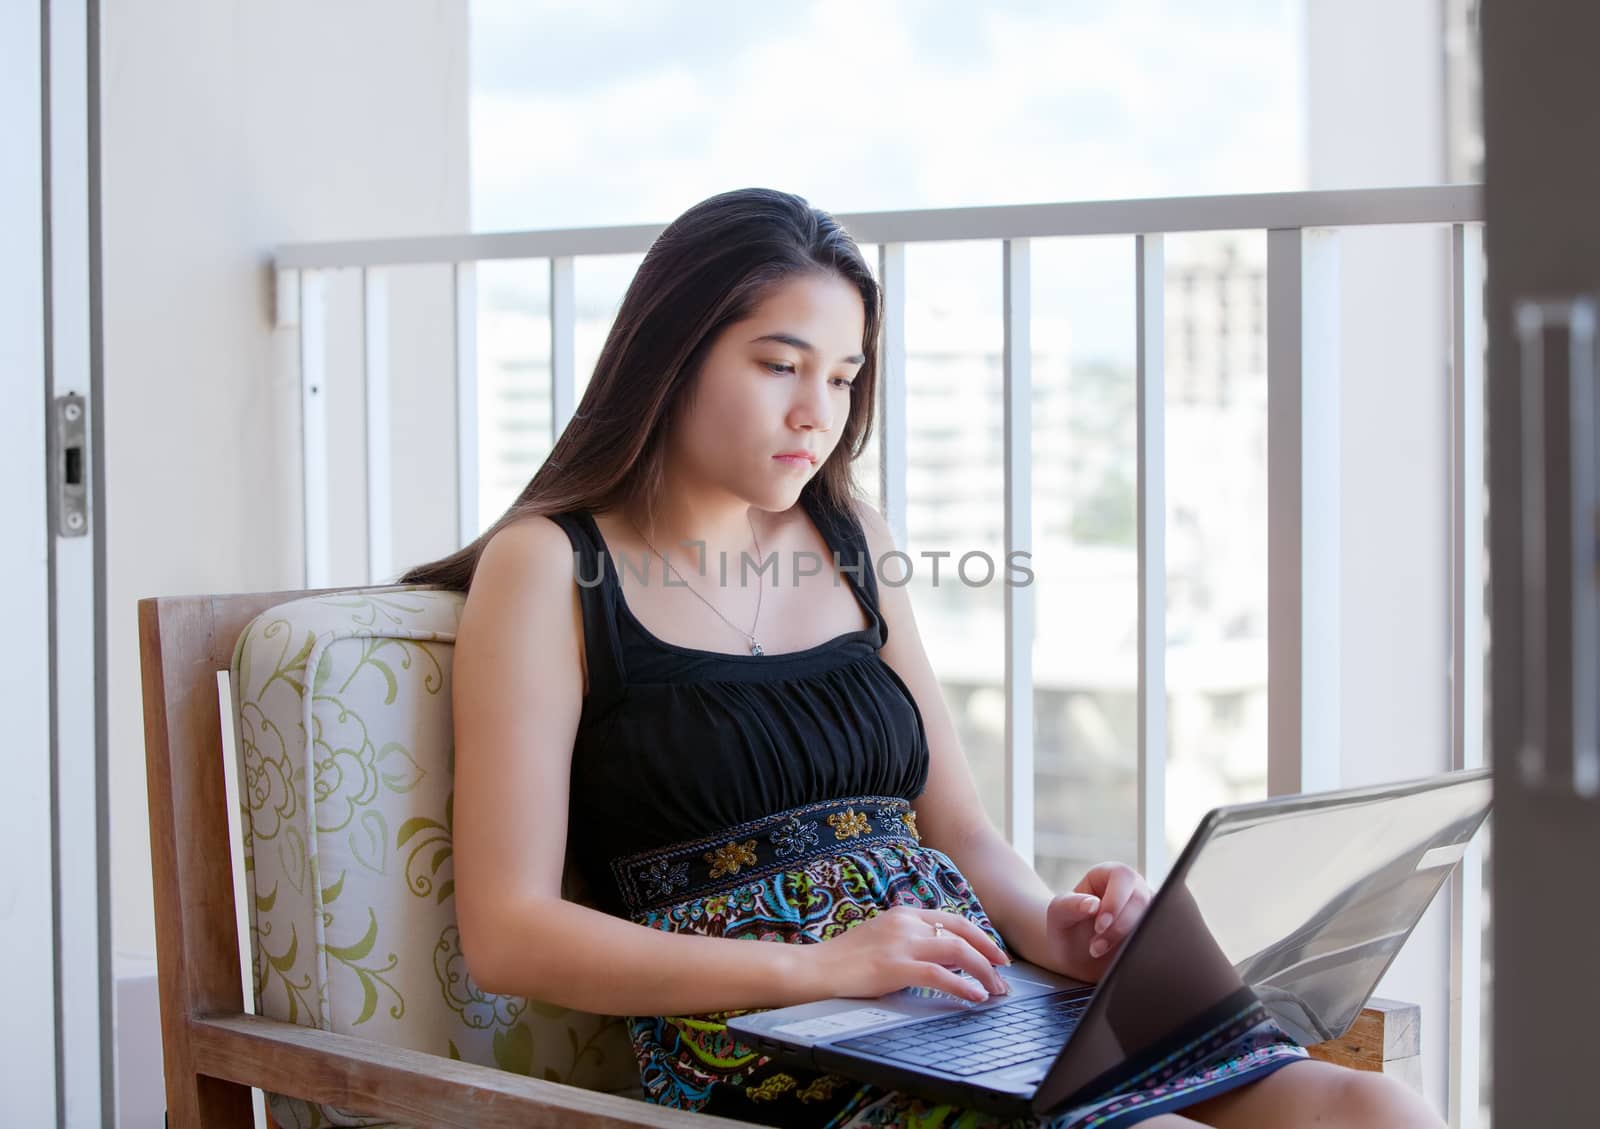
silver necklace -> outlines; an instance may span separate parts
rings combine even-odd
[[[664,565],[680,578],[685,587],[721,619],[735,630],[748,639],[750,652],[753,656],[762,656],[764,652],[755,635],[755,630],[758,625],[764,587],[764,582],[758,583],[758,594],[755,618],[749,631],[745,631],[729,620],[712,604],[697,592],[688,582],[652,544],[634,522],[629,518],[629,523],[655,555],[661,557]],[[754,529],[753,521],[746,512],[755,544],[758,561],[762,559],[759,541]]]

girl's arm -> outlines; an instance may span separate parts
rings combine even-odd
[[[925,723],[931,766],[925,790],[915,803],[923,843],[948,855],[971,884],[991,922],[1013,950],[1025,960],[1085,980],[1095,980],[1108,963],[1116,942],[1133,927],[1149,898],[1149,889],[1134,871],[1117,863],[1094,867],[1071,894],[1056,895],[1006,841],[987,816],[946,703],[922,643],[905,586],[884,585],[879,578],[880,609],[889,627],[889,638],[879,653],[912,693]],[[874,564],[896,548],[883,515],[863,503],[857,507]]]
[[[985,815],[981,824],[969,827],[963,839],[931,841],[925,831],[923,841],[949,855],[978,894],[983,908],[1014,954],[1022,959],[1051,968],[1050,949],[1046,942],[1046,910],[1055,896],[1036,871],[1023,860]],[[923,809],[932,809],[926,793],[917,803],[919,830],[923,822]]]
[[[821,947],[667,933],[555,897],[531,897],[514,906],[501,906],[485,925],[493,934],[476,933],[468,961],[476,984],[486,992],[522,996],[588,1012],[612,1015],[686,1015],[712,1011],[787,1006],[827,997],[832,993],[817,983],[809,950]]]
[[[564,900],[560,896],[567,830],[571,757],[585,686],[581,612],[570,541],[558,524],[540,516],[511,524],[492,538],[481,556],[457,631],[452,684],[456,745],[454,859],[457,915],[467,967],[479,988],[604,1014],[669,1014],[801,1002],[812,989],[809,970],[797,966],[797,947],[667,933]]]

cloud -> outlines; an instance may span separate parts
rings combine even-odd
[[[539,51],[585,79],[551,86],[547,70],[529,63],[525,88],[502,48],[472,100],[474,218],[479,230],[665,221],[699,199],[730,187],[757,183],[796,191],[834,212],[1297,188],[1303,184],[1300,60],[1291,4],[1239,0],[1195,13],[1173,4],[1138,3],[984,7],[977,17],[912,3],[857,4],[820,0],[721,20],[661,21],[648,5],[636,22],[620,23],[595,4],[569,41],[556,42],[578,17],[570,8],[526,14],[523,41],[544,25]],[[514,40],[515,12],[481,5],[473,7],[496,17],[495,40]],[[487,49],[479,26],[474,31],[474,73]],[[645,32],[654,37],[647,53],[637,47]]]

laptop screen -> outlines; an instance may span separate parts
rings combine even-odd
[[[1216,809],[1203,820],[1137,929],[1103,979],[1101,989],[1063,1055],[1039,1089],[1034,1108],[1046,1111],[1093,1081],[1098,1087],[1136,1074],[1210,1025],[1260,999],[1286,1031],[1305,1046],[1340,1036],[1349,1028],[1489,810],[1491,786],[1487,771],[1477,769],[1408,784],[1299,796]]]

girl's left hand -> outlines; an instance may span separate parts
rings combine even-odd
[[[1093,866],[1071,892],[1053,897],[1047,908],[1046,933],[1050,947],[1048,966],[1071,977],[1092,982],[1098,981],[1118,947],[1138,923],[1153,896],[1153,890],[1138,872],[1122,863],[1110,862]]]

